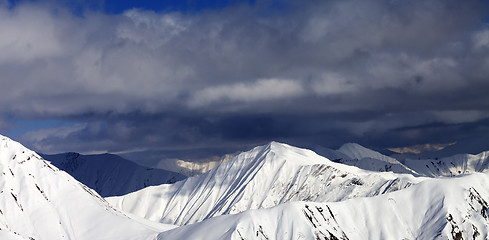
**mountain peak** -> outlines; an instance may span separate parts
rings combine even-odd
[[[274,141],[272,141],[265,145],[256,147],[250,151],[242,153],[248,160],[259,161],[265,160],[272,161],[287,162],[287,165],[304,165],[323,164],[330,161],[318,155],[314,152],[310,150],[296,147],[287,144]],[[254,152],[258,152],[263,151],[256,156],[263,155],[263,157],[259,157],[253,158],[249,156],[254,154]],[[239,155],[234,158],[238,160],[240,155]],[[230,162],[231,162],[235,159],[231,159]]]
[[[277,150],[291,147],[293,146],[287,145],[287,144],[275,141],[272,141],[267,144],[263,146],[266,148],[268,148],[272,150]]]
[[[407,187],[418,180],[410,176],[400,177],[393,174],[381,174],[364,171],[358,168],[332,162],[310,150],[298,148],[282,143],[272,142],[240,154],[202,175],[189,178],[171,185],[162,185],[145,189],[122,196],[106,198],[115,206],[121,209],[151,220],[179,225],[193,223],[219,215],[242,212],[246,210],[276,206],[278,204],[293,201],[337,201],[347,199],[353,196],[368,196],[396,190]],[[182,207],[181,202],[187,203]]]

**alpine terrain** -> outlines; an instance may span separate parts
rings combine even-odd
[[[65,172],[60,170],[34,152],[27,149],[20,144],[0,135],[0,239],[27,239],[31,240],[72,239],[125,239],[129,240],[138,239],[152,239],[156,237],[157,233],[173,227],[153,224],[145,224],[146,221],[133,219],[113,208],[101,197],[94,191],[79,182]]]
[[[272,207],[286,202],[299,201],[325,202],[340,201],[352,198],[373,196],[402,189],[422,181],[422,178],[417,178],[407,174],[382,173],[372,172],[333,162],[310,151],[275,142],[258,147],[237,156],[202,175],[194,177],[169,185],[152,186],[124,196],[107,198],[108,201],[118,208],[144,218],[163,223],[180,225],[198,222],[215,216],[238,213],[246,210]]]
[[[437,160],[407,160],[403,163],[356,144],[347,144],[337,150],[322,149],[321,153],[335,159],[330,160],[311,151],[275,142],[239,154],[206,173],[171,183],[151,186],[120,196],[103,198],[96,192],[52,164],[56,162],[72,174],[80,174],[96,181],[113,178],[124,179],[124,173],[128,176],[127,182],[121,179],[122,184],[131,184],[149,176],[167,178],[169,173],[164,171],[145,176],[146,168],[125,169],[125,160],[112,155],[86,156],[75,154],[56,155],[48,161],[14,141],[0,135],[0,239],[29,240],[73,239],[90,240],[114,239],[169,240],[192,239],[206,240],[227,239],[329,239],[357,240],[370,239],[487,239],[489,235],[489,175],[487,168],[487,151],[477,155],[458,155]],[[343,162],[378,171],[371,171],[343,164]],[[99,191],[110,187],[106,184],[100,186]],[[111,163],[104,168],[104,162]]]
[[[88,155],[83,155],[76,153],[65,153],[53,155],[40,155],[44,158],[60,169],[67,172],[79,181],[94,190],[103,197],[118,196],[130,193],[148,186],[172,183],[181,180],[187,177],[177,173],[159,169],[144,167],[116,155],[110,154]]]
[[[292,202],[267,209],[251,210],[234,215],[228,215],[212,218],[199,223],[183,226],[160,234],[157,239],[207,239],[211,240],[224,239],[338,239],[346,240],[379,239],[448,239],[452,240],[471,239],[487,239],[489,231],[489,191],[487,187],[489,183],[489,173],[477,173],[472,175],[450,179],[431,179],[402,190],[378,196],[366,198],[357,198],[339,202],[328,203],[306,202]]]

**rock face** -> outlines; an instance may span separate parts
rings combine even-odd
[[[68,174],[60,170],[34,152],[27,149],[20,144],[0,135],[0,235],[1,239],[112,239],[152,239],[157,235],[156,231],[126,216],[113,208],[101,197],[95,192],[77,181]]]
[[[266,208],[293,201],[305,201],[322,202],[339,201],[352,198],[373,196],[405,188],[422,180],[409,175],[398,175],[391,173],[379,173],[362,170],[358,168],[332,162],[308,150],[296,148],[288,145],[273,142],[268,145],[257,147],[250,151],[241,154],[202,175],[184,180],[174,184],[149,187],[124,196],[107,198],[110,203],[123,210],[154,221],[180,225],[198,222],[216,216],[237,213],[252,209]]]
[[[139,190],[148,186],[152,186],[164,184],[168,184],[185,179],[186,177],[180,174],[164,170],[144,167],[136,164],[128,160],[113,154],[83,155],[76,153],[65,153],[53,155],[40,155],[44,158],[60,169],[68,173],[82,183],[99,193],[102,197],[119,196]]]

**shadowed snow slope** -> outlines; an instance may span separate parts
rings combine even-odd
[[[292,240],[303,239],[346,239],[353,240],[376,239],[448,239],[452,240],[469,239],[478,239],[482,240],[488,238],[489,218],[488,206],[489,196],[489,179],[488,174],[478,173],[472,175],[450,179],[430,179],[409,188],[379,196],[367,198],[359,198],[333,203],[293,202],[267,209],[251,210],[234,215],[221,216],[209,219],[202,222],[180,227],[160,234],[157,239],[197,239],[201,240],[238,239],[288,239]]]
[[[384,155],[378,152],[364,147],[358,144],[352,143],[348,143],[343,145],[340,149],[336,150],[320,147],[316,147],[314,150],[319,154],[338,163],[342,163],[347,165],[354,166],[367,170],[381,172],[390,172],[411,174],[416,176],[420,175],[414,171],[400,162],[394,158]]]
[[[405,164],[417,172],[425,176],[433,177],[444,176],[455,176],[465,174],[469,174],[477,172],[486,172],[489,168],[489,151],[486,151],[476,155],[468,154],[460,154],[449,157],[438,159],[428,159],[418,160],[406,159]]]
[[[373,196],[405,188],[422,180],[409,175],[398,175],[391,173],[376,173],[341,164],[335,163],[308,150],[292,147],[288,145],[274,142],[267,145],[258,147],[241,154],[202,175],[194,177],[169,185],[164,185],[149,187],[124,196],[107,198],[110,203],[123,210],[154,221],[179,225],[197,222],[218,215],[237,213],[250,209],[265,208],[292,201],[313,201],[318,202],[337,201],[357,197]]]
[[[136,164],[119,156],[110,154],[88,155],[81,155],[77,153],[64,153],[53,155],[40,155],[44,158],[60,169],[67,172],[79,181],[99,193],[102,197],[119,196],[136,191],[148,186],[173,183],[187,178],[180,174],[164,170],[144,167]]]
[[[364,147],[358,144],[354,143],[349,143],[342,145],[337,151],[346,155],[353,159],[373,158],[381,160],[385,162],[395,163],[399,163],[396,159],[386,156],[378,152]]]
[[[83,240],[102,239],[153,239],[161,228],[149,227],[126,216],[109,206],[107,202],[92,190],[77,181],[65,172],[61,171],[43,159],[34,152],[27,149],[20,144],[0,135],[0,239],[34,239],[38,240],[67,239],[79,239]]]

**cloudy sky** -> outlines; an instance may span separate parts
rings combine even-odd
[[[54,153],[73,151],[84,153],[99,153],[103,152],[136,154],[140,157],[162,158],[175,155],[186,157],[201,154],[220,154],[246,148],[274,140],[304,147],[318,145],[335,148],[346,142],[356,142],[375,149],[412,146],[422,144],[450,144],[452,151],[476,153],[489,148],[489,6],[486,0],[384,0],[230,1],[107,1],[0,1],[0,132],[39,152]]]

